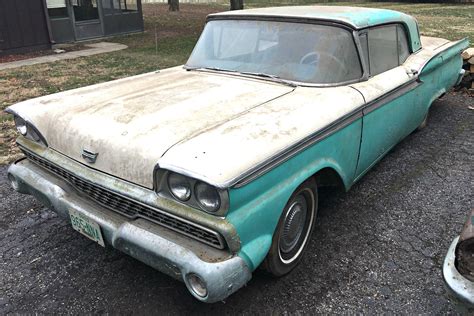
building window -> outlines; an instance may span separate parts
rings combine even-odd
[[[76,21],[81,21],[94,20],[99,19],[97,0],[73,0],[71,1],[74,11],[74,16]]]
[[[137,0],[120,0],[121,10],[124,12],[137,11],[138,9],[137,4]]]
[[[47,0],[46,2],[49,16],[54,19],[55,18],[67,18],[68,14],[66,4],[66,0]]]

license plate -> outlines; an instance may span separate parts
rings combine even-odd
[[[78,212],[73,210],[69,210],[69,213],[72,225],[74,229],[90,239],[96,242],[103,247],[105,246],[101,232],[100,226],[96,222],[82,214]]]

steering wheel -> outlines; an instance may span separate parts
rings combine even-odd
[[[339,60],[339,59],[332,55],[325,52],[310,52],[305,55],[301,58],[299,63],[301,64],[312,65],[316,65],[319,61],[321,56],[327,57],[328,58],[334,61],[341,69],[345,69],[346,65]],[[312,58],[313,60],[310,59]]]
[[[319,62],[319,54],[315,52],[310,52],[306,54],[300,59],[300,64],[315,65]]]

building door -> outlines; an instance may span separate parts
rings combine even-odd
[[[98,0],[70,0],[70,8],[72,15],[73,19],[75,36],[76,40],[81,40],[104,36],[103,35],[103,27],[101,19],[101,10]]]
[[[51,28],[52,35],[54,43],[59,43],[70,42],[75,41],[75,37],[73,25],[67,0],[46,0],[47,7]]]
[[[0,53],[4,52],[25,51],[40,49],[45,49],[50,47],[50,38],[45,13],[45,9],[42,2],[35,0],[0,0]]]

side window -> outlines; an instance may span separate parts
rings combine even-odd
[[[398,48],[399,59],[399,63],[400,65],[404,63],[409,56],[410,55],[408,43],[406,34],[405,30],[401,25],[397,25]]]
[[[368,43],[370,58],[369,57],[370,73],[372,76],[376,75],[398,66],[399,64],[397,38],[397,25],[390,25],[386,26],[369,29],[368,34]]]
[[[370,75],[374,76],[403,64],[410,54],[408,42],[405,30],[403,26],[399,24],[395,25],[391,25],[369,29],[366,38],[363,33],[360,36],[362,51],[366,56],[366,61],[368,57],[368,62],[370,70]],[[367,45],[368,53],[367,53],[365,45]]]

